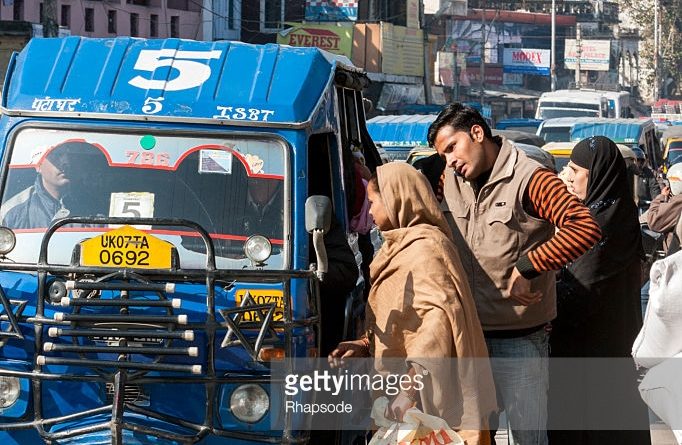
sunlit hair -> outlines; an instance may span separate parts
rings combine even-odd
[[[483,129],[484,135],[487,139],[492,139],[492,132],[485,120],[475,108],[458,103],[452,103],[441,111],[434,122],[430,126],[428,132],[427,140],[430,147],[434,147],[436,136],[440,129],[446,126],[451,126],[457,131],[463,131],[470,133],[471,128],[475,125],[479,125]]]

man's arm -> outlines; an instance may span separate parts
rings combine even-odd
[[[523,277],[529,279],[534,278],[544,271],[558,270],[565,265],[581,256],[601,239],[601,231],[598,224],[589,211],[579,200],[576,196],[569,193],[564,183],[551,170],[539,169],[533,175],[526,191],[524,203],[530,213],[551,223],[559,229],[551,239],[519,258],[516,267]]]
[[[647,213],[647,223],[650,229],[660,233],[664,233],[674,230],[682,212],[682,195],[674,196],[668,200],[669,192],[669,188],[666,187],[662,193],[657,196],[651,203]]]

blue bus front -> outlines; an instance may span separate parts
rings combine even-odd
[[[282,50],[278,47],[181,41],[68,39],[34,39],[11,66],[3,97],[0,256],[0,440],[3,444],[186,443],[301,443],[307,441],[307,418],[292,418],[283,411],[283,393],[271,379],[270,364],[275,360],[319,354],[319,291],[303,217],[305,198],[308,194],[308,144],[314,126],[332,148],[339,146],[335,97],[335,64],[318,51]],[[335,179],[328,187],[339,220],[345,221],[339,155],[327,155]],[[243,80],[225,67],[253,74],[251,91],[230,88]],[[272,106],[233,106],[242,94],[254,101],[269,100]],[[278,70],[298,69],[284,92]],[[52,71],[34,71],[40,63],[53,63]]]

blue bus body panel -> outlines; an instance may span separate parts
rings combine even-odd
[[[495,128],[498,129],[514,129],[518,127],[533,127],[533,126],[537,129],[544,120],[539,119],[525,118],[511,118],[509,119],[504,119],[497,122]]]
[[[579,122],[574,125],[571,131],[571,141],[579,141],[588,137],[598,135],[605,136],[617,143],[632,144],[637,145],[641,134],[646,125],[650,122],[649,120],[627,119],[603,119],[592,122]]]
[[[388,150],[392,148],[409,148],[420,145],[427,145],[427,138],[429,126],[436,119],[437,115],[388,115],[386,116],[377,116],[367,121],[367,129],[374,142],[381,145]]]
[[[277,123],[298,123],[308,121],[339,63],[351,66],[346,58],[332,55],[316,48],[297,48],[275,45],[254,45],[237,42],[201,42],[177,39],[147,40],[124,37],[108,39],[89,39],[78,37],[59,39],[33,38],[18,56],[6,79],[2,106],[12,111],[36,112],[53,111],[203,119],[254,121]]]

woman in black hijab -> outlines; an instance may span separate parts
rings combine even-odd
[[[642,325],[640,298],[640,262],[643,256],[637,209],[628,184],[626,165],[615,143],[604,136],[594,136],[579,142],[572,151],[567,184],[569,191],[582,200],[599,224],[602,232],[602,240],[563,270],[557,287],[558,315],[554,322],[550,343],[551,357],[581,358],[567,361],[553,360],[550,377],[550,429],[575,429],[571,431],[550,431],[550,444],[650,444],[648,414],[637,390],[637,375],[630,355],[633,342]],[[591,360],[595,358],[615,358],[610,360]]]

